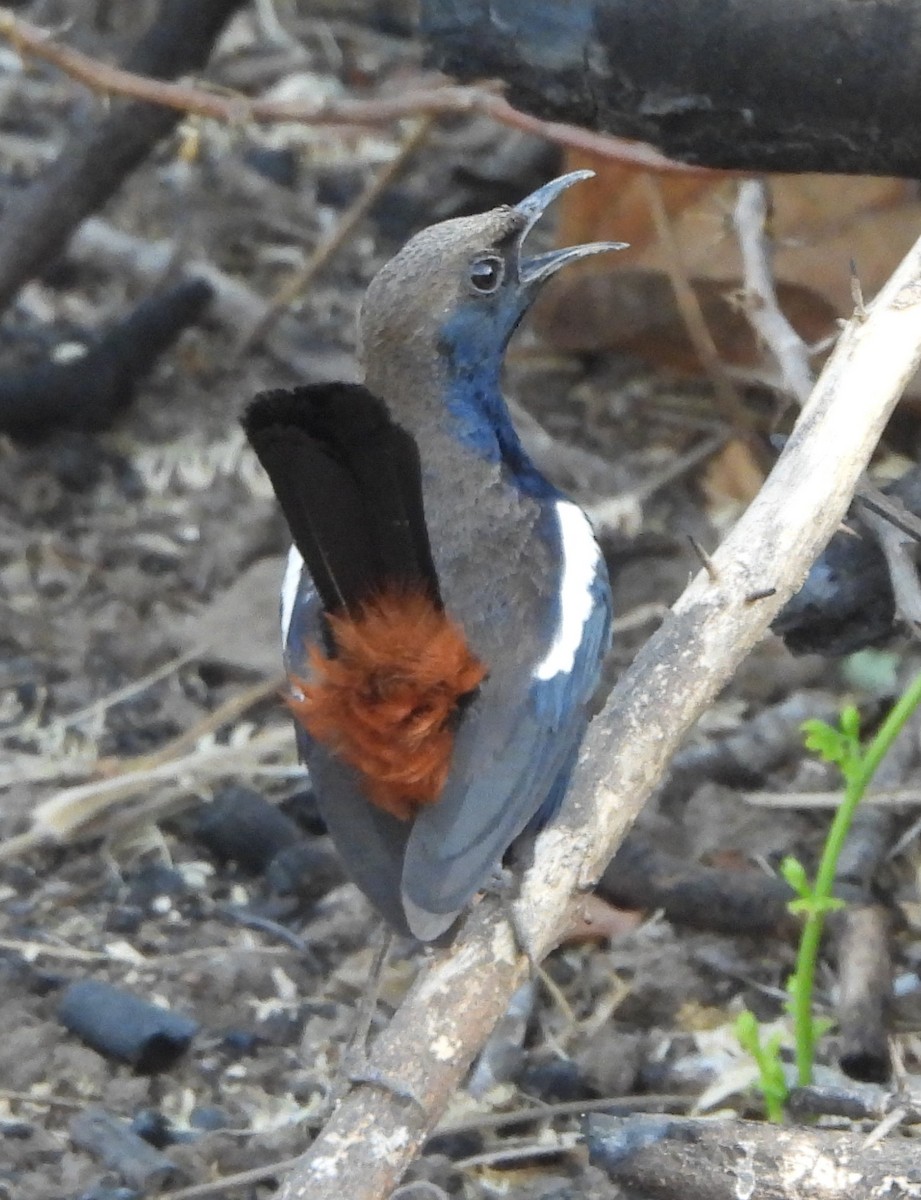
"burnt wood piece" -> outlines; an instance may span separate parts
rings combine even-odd
[[[76,1115],[70,1125],[70,1135],[73,1142],[118,1174],[130,1186],[140,1189],[155,1191],[175,1179],[179,1173],[176,1165],[158,1149],[148,1143],[124,1121],[97,1107],[91,1107]]]
[[[97,211],[115,193],[124,178],[134,170],[183,117],[182,112],[142,102],[112,99],[105,115],[69,141],[56,160],[27,187],[7,199],[0,224],[0,311],[4,310],[21,287],[60,253],[73,230],[85,217]],[[169,80],[202,69],[219,34],[245,0],[163,0],[157,18],[125,60],[125,69]]]
[[[221,790],[211,803],[202,806],[195,821],[194,836],[221,861],[234,860],[245,870],[254,874],[263,873],[279,853],[301,842],[304,838],[298,825],[256,791],[237,785],[229,785]]]
[[[861,518],[862,503],[857,501],[847,517],[847,528],[835,534],[810,571],[800,591],[794,595],[772,624],[773,631],[780,635],[793,653],[817,653],[833,656],[844,655],[864,647],[881,643],[898,631],[899,625],[888,565],[878,542]],[[921,517],[921,468],[914,467],[883,490],[886,496],[899,501],[910,514]]]
[[[810,1123],[823,1116],[843,1117],[851,1121],[867,1121],[876,1124],[897,1109],[903,1114],[902,1125],[918,1125],[921,1121],[921,1113],[915,1096],[901,1089],[885,1089],[878,1086],[861,1083],[849,1087],[842,1085],[812,1085],[790,1088],[786,1106],[788,1115],[795,1122]]]
[[[146,297],[125,319],[104,332],[81,358],[63,362],[48,362],[0,374],[0,431],[25,440],[38,440],[58,429],[92,431],[105,430],[132,400],[137,383],[151,371],[157,359],[190,323],[197,321],[213,294],[208,282],[189,279],[162,293]]]
[[[341,862],[328,837],[309,841],[301,840],[279,851],[267,866],[265,871],[266,881],[271,890],[281,896],[294,896],[301,900],[312,903],[320,899],[335,887],[345,882],[346,878]]]
[[[421,29],[430,62],[464,82],[496,77],[507,83],[510,103],[534,114],[652,143],[669,155],[685,162],[735,170],[837,172],[917,177],[921,168],[921,129],[915,117],[921,105],[921,9],[914,0],[805,0],[779,5],[773,0],[506,0],[421,0]]]
[[[667,919],[680,926],[730,934],[783,936],[795,931],[796,925],[787,907],[794,895],[791,888],[781,879],[755,871],[745,872],[699,865],[662,851],[640,834],[630,833],[596,885],[596,892],[614,906],[629,909],[662,910]]]
[[[847,908],[841,923],[836,945],[838,980],[837,1010],[838,1022],[838,1063],[846,1075],[859,1081],[883,1084],[891,1077],[889,1012],[892,984],[892,963],[890,949],[892,914],[882,903]]]
[[[103,1056],[130,1064],[139,1073],[154,1073],[167,1069],[185,1052],[198,1029],[197,1023],[184,1015],[154,1004],[101,980],[86,979],[72,982],[64,992],[58,1005],[57,1016],[62,1025]]]

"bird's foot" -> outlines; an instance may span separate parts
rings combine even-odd
[[[374,1086],[389,1092],[398,1098],[415,1104],[425,1112],[425,1106],[410,1086],[370,1065],[367,1041],[379,998],[381,981],[394,941],[393,935],[381,924],[376,935],[377,941],[367,983],[356,1013],[355,1023],[330,1092],[329,1107],[332,1112],[351,1088],[356,1085]]]
[[[390,1093],[400,1100],[414,1104],[423,1114],[427,1111],[425,1103],[410,1085],[374,1067],[364,1055],[356,1054],[342,1064],[343,1077],[349,1086],[371,1086]]]
[[[529,938],[521,923],[515,904],[517,897],[517,877],[514,872],[500,865],[493,872],[483,889],[488,894],[494,895],[498,899],[501,909],[509,924],[512,931],[517,951],[528,959],[530,977],[533,983],[539,978],[541,971],[540,962],[536,955]]]

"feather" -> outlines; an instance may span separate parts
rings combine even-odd
[[[440,936],[500,862],[509,845],[528,825],[540,826],[554,815],[550,809],[561,801],[587,722],[586,706],[598,686],[602,659],[610,638],[611,600],[606,570],[600,559],[591,586],[592,604],[571,669],[544,680],[523,668],[484,681],[456,735],[450,774],[437,804],[419,809],[407,842],[403,880],[403,901],[411,930],[424,941]]]
[[[440,609],[441,599],[425,521],[418,450],[412,436],[392,420],[385,405],[360,384],[328,383],[263,393],[255,399],[243,416],[243,427],[276,492],[296,546],[304,558],[327,613],[357,613],[366,601],[397,586],[424,594]]]
[[[414,439],[392,420],[385,406],[361,385],[329,384],[265,393],[254,401],[243,418],[244,429],[272,482],[294,540],[314,582],[325,614],[323,636],[307,648],[307,672],[288,674],[292,685],[291,710],[309,736],[359,773],[372,806],[406,821],[420,805],[437,802],[448,773],[458,714],[487,673],[469,649],[462,629],[444,612],[425,522],[419,458]],[[297,600],[288,599],[288,625]]]

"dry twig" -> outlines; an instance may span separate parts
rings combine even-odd
[[[889,1079],[891,1069],[889,1048],[888,1011],[891,997],[892,963],[890,951],[892,912],[882,904],[868,903],[863,905],[849,905],[842,915],[837,940],[838,995],[836,1004],[839,1044],[838,1058],[842,1069],[849,1077],[863,1081],[882,1083]]]
[[[755,331],[776,359],[785,391],[801,406],[806,402],[813,384],[809,349],[779,307],[772,273],[770,244],[765,232],[769,211],[769,192],[765,180],[747,180],[740,185],[734,216],[734,222],[743,261],[745,312]],[[897,612],[916,635],[921,634],[921,585],[913,556],[913,546],[900,535],[900,530],[915,539],[919,531],[917,527],[906,529],[905,515],[867,480],[858,485],[856,495],[868,510],[864,515],[865,523],[877,539],[887,561]],[[864,320],[867,313],[858,290],[859,302],[853,320]]]
[[[813,380],[808,348],[779,307],[773,276],[770,245],[764,234],[769,212],[769,189],[764,179],[751,179],[740,184],[733,219],[742,259],[744,286],[744,311],[756,334],[773,355],[779,368],[784,388],[800,407],[805,404],[812,390]]]
[[[251,707],[281,690],[283,680],[279,678],[260,682],[233,696],[193,727],[150,754],[127,760],[99,759],[94,765],[97,780],[64,789],[35,807],[30,828],[23,833],[7,839],[0,847],[0,862],[14,859],[46,843],[63,843],[96,827],[103,815],[111,817],[112,809],[158,783],[189,790],[193,781],[213,780],[248,769],[252,773],[264,759],[275,755],[290,744],[290,731],[285,727],[266,730],[242,745],[221,745],[196,748],[198,741],[238,718]],[[158,802],[149,800],[144,811],[149,812]]]

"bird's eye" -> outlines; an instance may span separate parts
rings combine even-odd
[[[504,264],[502,259],[495,255],[489,255],[474,260],[469,269],[469,280],[473,290],[480,294],[490,294],[495,292],[501,284],[504,276]]]

